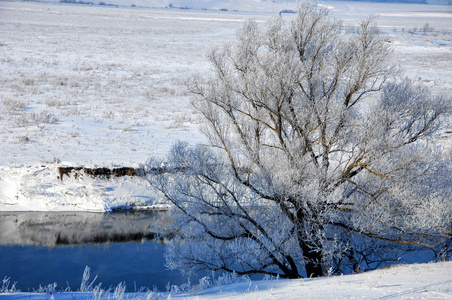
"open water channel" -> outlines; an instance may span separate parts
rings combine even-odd
[[[168,222],[167,212],[157,211],[140,211],[138,212],[116,212],[104,213],[68,212],[0,212],[0,280],[9,276],[11,284],[16,282],[16,288],[25,292],[36,290],[41,286],[57,283],[57,291],[69,288],[73,291],[79,290],[85,266],[90,266],[91,282],[97,274],[94,286],[101,283],[104,289],[125,282],[128,291],[134,291],[143,286],[151,289],[155,286],[160,291],[165,291],[167,283],[179,285],[188,281],[177,271],[166,270],[164,255],[164,243],[155,239],[155,233]]]

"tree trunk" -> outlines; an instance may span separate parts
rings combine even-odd
[[[307,277],[310,278],[316,277],[320,277],[325,275],[323,268],[322,261],[322,254],[321,250],[313,250],[314,247],[303,241],[300,241],[300,245],[302,249],[305,260],[305,268]]]
[[[323,250],[320,242],[311,241],[315,238],[315,233],[312,234],[308,240],[303,233],[302,221],[306,216],[301,208],[297,210],[297,214],[298,226],[299,230],[297,232],[299,245],[303,253],[304,258],[305,262],[305,266],[306,274],[308,278],[313,277],[320,277],[325,275],[323,268],[322,260],[323,256],[322,251]],[[314,224],[310,225],[313,226]]]
[[[297,266],[295,262],[291,256],[287,256],[286,258],[289,263],[290,267],[289,271],[286,271],[285,274],[286,275],[288,279],[295,279],[300,278],[300,274],[299,274]]]

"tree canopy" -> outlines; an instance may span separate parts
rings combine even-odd
[[[201,269],[222,270],[239,274],[266,274],[289,278],[321,276],[332,270],[341,271],[359,261],[357,249],[367,241],[434,247],[451,238],[452,215],[450,158],[440,154],[434,140],[441,128],[443,116],[450,113],[450,100],[439,97],[403,78],[391,59],[391,49],[378,30],[373,18],[364,19],[356,30],[347,30],[324,9],[310,2],[301,2],[293,19],[288,23],[280,17],[273,18],[264,28],[249,20],[238,32],[236,42],[213,50],[208,57],[214,70],[212,77],[193,80],[189,86],[196,97],[194,105],[205,121],[202,128],[210,144],[192,147],[185,143],[176,144],[164,165],[165,171],[151,177],[149,181],[173,203],[176,235],[168,249],[168,266],[186,271]]]

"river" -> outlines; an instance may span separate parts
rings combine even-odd
[[[101,283],[104,289],[124,282],[128,291],[135,291],[141,287],[156,288],[160,291],[165,291],[168,283],[178,285],[188,282],[178,271],[166,270],[164,255],[164,241],[154,239],[160,228],[165,226],[169,220],[166,212],[156,211],[140,211],[138,212],[120,212],[100,213],[78,212],[0,212],[0,278],[10,277],[10,285],[16,281],[16,288],[24,292],[38,290],[40,286],[57,283],[57,290],[69,289],[75,291],[79,289],[85,267],[90,266],[91,281],[98,275],[94,285]]]

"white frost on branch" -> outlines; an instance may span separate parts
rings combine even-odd
[[[236,43],[212,50],[209,56],[214,72],[208,80],[196,78],[188,85],[196,97],[194,105],[205,119],[204,132],[211,145],[191,147],[184,143],[175,145],[161,172],[149,178],[152,185],[174,204],[174,237],[167,254],[168,266],[188,272],[200,269],[222,270],[243,275],[258,273],[294,278],[326,275],[329,267],[341,272],[344,264],[354,264],[359,260],[377,261],[386,256],[369,250],[384,247],[381,242],[434,247],[450,238],[452,213],[450,202],[451,186],[450,158],[443,158],[434,147],[444,116],[451,112],[450,99],[433,96],[428,91],[399,76],[399,70],[391,61],[391,50],[378,31],[372,17],[363,20],[357,33],[345,33],[340,22],[330,17],[327,11],[309,2],[302,2],[294,19],[288,23],[279,18],[273,18],[264,29],[252,21],[246,22],[237,34]],[[369,248],[362,250],[363,244],[370,244]]]

